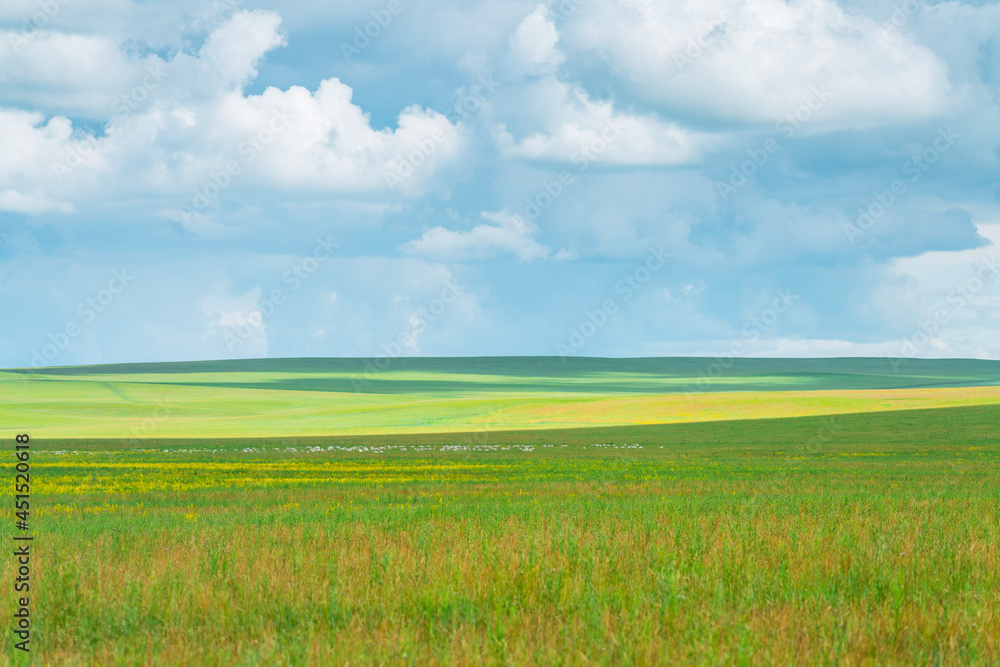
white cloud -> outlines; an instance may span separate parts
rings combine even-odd
[[[164,217],[178,224],[193,235],[206,239],[218,240],[231,239],[235,234],[235,230],[228,227],[216,220],[214,216],[197,213],[188,213],[184,211],[172,209],[165,209],[160,212]]]
[[[11,189],[0,191],[0,211],[5,211],[24,214],[37,214],[52,211],[71,213],[73,209],[71,205],[65,203],[55,202],[38,193],[25,194]]]
[[[955,252],[928,252],[916,257],[899,259],[894,262],[895,273],[907,279],[909,300],[916,315],[908,336],[895,345],[894,353],[918,356],[934,356],[943,352],[944,356],[997,357],[1000,353],[996,329],[1000,323],[1000,223],[977,225],[978,233],[992,243],[983,247]],[[930,339],[926,344],[923,334],[929,334]],[[910,345],[904,350],[907,340]]]
[[[280,16],[274,12],[255,11],[251,12],[239,12],[216,30],[210,34],[199,52],[199,59],[214,69],[233,86],[240,89],[257,76],[256,66],[265,53],[286,43],[279,31],[281,20]]]
[[[93,117],[106,116],[114,97],[134,85],[131,81],[144,65],[141,61],[131,62],[112,40],[105,37],[65,34],[57,32],[39,32],[30,39],[20,38],[16,32],[0,32],[0,105],[15,105],[59,110],[64,113]]]
[[[47,180],[49,166],[53,161],[63,159],[63,151],[75,146],[71,122],[64,118],[52,118],[46,123],[42,114],[15,110],[0,109],[0,145],[5,153],[0,161],[0,186],[17,186],[24,187]]]
[[[18,36],[30,40],[46,31],[58,31],[83,35],[99,35],[109,37],[116,43],[131,41],[156,48],[173,45],[183,34],[190,34],[192,16],[199,13],[201,27],[213,18],[217,24],[221,8],[227,4],[234,6],[239,3],[222,0],[206,3],[200,0],[177,0],[171,3],[151,3],[140,0],[87,0],[81,3],[74,0],[5,0],[0,5],[0,22],[11,26]]]
[[[550,78],[531,86],[527,95],[550,99],[548,118],[540,119],[545,131],[534,132],[518,140],[502,125],[498,126],[495,133],[498,146],[505,157],[571,162],[584,169],[592,163],[602,163],[622,165],[676,165],[697,162],[706,148],[717,142],[709,135],[691,131],[674,124],[664,123],[651,115],[643,116],[615,112],[611,101],[594,101],[580,88]]]
[[[533,12],[523,19],[509,39],[512,65],[527,74],[537,75],[552,72],[565,60],[558,48],[559,34],[551,19],[551,12],[543,5],[539,5]]]
[[[460,261],[472,259],[485,259],[501,253],[515,254],[519,261],[526,262],[549,259],[559,261],[572,258],[573,254],[564,249],[554,253],[535,239],[539,231],[538,226],[516,214],[505,212],[483,212],[480,216],[489,222],[477,226],[468,231],[453,231],[440,226],[425,231],[421,238],[406,243],[401,249],[408,254],[446,261]]]
[[[898,9],[891,15],[889,25],[893,19],[899,24],[898,28],[890,27],[904,33],[914,32],[920,42],[933,50],[936,55],[947,62],[953,81],[962,82],[995,84],[1000,83],[1000,51],[996,47],[996,28],[1000,23],[1000,5],[993,3],[984,3],[980,7],[963,2],[944,2],[932,4],[921,4],[917,11],[907,13]]]
[[[80,202],[126,197],[152,197],[177,201],[168,216],[209,216],[221,199],[236,194],[310,194],[321,197],[329,193],[389,195],[386,173],[407,172],[398,194],[420,195],[433,185],[437,173],[455,163],[466,145],[459,128],[440,114],[413,105],[402,110],[395,128],[374,129],[367,114],[352,102],[353,89],[336,79],[323,80],[314,93],[296,85],[284,90],[269,87],[259,95],[244,95],[242,88],[256,76],[258,64],[267,52],[284,43],[280,33],[280,17],[271,11],[237,12],[209,36],[197,55],[180,53],[165,63],[153,56],[136,64],[146,68],[128,80],[129,88],[104,108],[109,120],[103,136],[84,133],[61,115],[47,119],[39,113],[0,108],[0,144],[6,153],[0,164],[0,190],[32,191],[35,202],[58,201]],[[37,204],[20,206],[24,213],[49,210]]]
[[[668,2],[649,0],[611,0],[585,4],[563,37],[576,48],[602,55],[631,87],[634,93],[669,111],[744,123],[773,123],[805,104],[814,86],[827,85],[834,95],[815,113],[811,131],[868,126],[922,118],[946,111],[950,89],[946,65],[936,56],[900,31],[885,31],[871,18],[847,13],[832,0],[804,0],[788,3],[783,0]]]
[[[501,115],[520,127],[518,139],[505,122],[498,123],[493,132],[502,156],[533,160],[573,162],[583,169],[593,162],[626,165],[677,165],[696,161],[710,140],[707,135],[690,131],[675,124],[665,123],[653,116],[616,112],[611,100],[593,100],[584,88],[561,80],[557,71],[565,58],[558,48],[559,34],[549,10],[541,5],[520,23],[510,38],[508,57],[516,70],[541,77],[507,90],[498,105]]]
[[[290,188],[306,188],[360,191],[383,190],[389,186],[391,175],[403,184],[397,190],[406,194],[420,194],[431,185],[432,178],[439,170],[455,164],[464,149],[465,141],[457,127],[441,114],[415,106],[404,108],[397,120],[398,128],[377,130],[371,128],[368,115],[351,102],[353,90],[336,79],[322,81],[315,94],[311,95],[304,88],[294,87],[285,92],[269,88],[261,97],[234,101],[244,109],[265,116],[265,110],[286,109],[293,121],[288,132],[282,135],[268,151],[268,160],[264,163],[262,176]]]

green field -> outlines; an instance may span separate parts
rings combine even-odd
[[[32,434],[33,657],[38,664],[793,664],[999,664],[1000,641],[1000,362],[907,361],[896,369],[888,360],[739,360],[711,383],[697,381],[715,360],[400,359],[368,378],[359,360],[274,360],[47,369],[0,372],[0,419],[11,448],[15,432]],[[19,661],[8,633],[1,659]],[[8,619],[15,603],[10,592],[1,599]],[[5,582],[14,579],[14,562],[3,562]],[[4,500],[11,507],[13,473]]]
[[[92,439],[204,438],[392,434],[404,437],[414,433],[517,430],[803,416],[1000,403],[1000,362],[908,360],[897,367],[883,359],[803,360],[739,359],[718,378],[706,379],[718,362],[713,359],[578,359],[540,358],[412,359],[394,359],[384,372],[355,359],[268,360],[103,366],[0,372],[0,422],[12,430],[44,433],[48,438]]]

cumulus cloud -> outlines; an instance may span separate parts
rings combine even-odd
[[[710,135],[691,131],[675,124],[665,123],[650,115],[642,116],[624,113],[616,113],[610,101],[593,101],[584,90],[551,78],[535,86],[527,94],[555,100],[549,117],[541,120],[545,130],[531,133],[518,140],[502,123],[495,130],[497,144],[503,156],[524,159],[569,162],[585,170],[591,163],[640,166],[677,165],[697,162],[705,150],[718,141]]]
[[[440,260],[461,261],[472,259],[485,259],[503,253],[513,254],[521,263],[549,259],[559,261],[571,258],[573,254],[564,249],[553,254],[551,250],[537,241],[538,227],[520,216],[503,211],[495,212],[482,212],[482,218],[487,222],[467,231],[455,231],[439,226],[429,229],[418,239],[406,243],[401,249],[408,254]]]
[[[668,2],[648,0],[613,0],[584,4],[566,39],[577,49],[597,54],[608,62],[620,80],[630,84],[631,91],[669,112],[740,123],[773,123],[799,108],[817,85],[826,84],[834,94],[814,115],[811,131],[863,127],[922,118],[946,111],[950,89],[947,67],[940,58],[901,31],[885,30],[874,19],[845,11],[833,0],[804,0],[790,3],[783,0]]]
[[[95,118],[106,116],[115,96],[133,85],[131,81],[144,65],[138,61],[132,62],[111,39],[101,36],[65,34],[58,32],[39,32],[27,40],[14,31],[0,32],[0,105],[34,108],[57,109],[64,113]]]
[[[552,73],[565,59],[558,47],[559,34],[551,19],[551,12],[543,5],[539,5],[534,11],[522,20],[509,40],[512,65],[528,75]]]
[[[695,132],[676,124],[663,121],[651,114],[639,115],[616,111],[612,99],[596,100],[580,85],[563,81],[558,70],[565,59],[558,47],[559,34],[550,11],[541,5],[520,23],[510,38],[509,60],[515,64],[515,70],[539,77],[529,81],[519,81],[505,92],[504,98],[498,105],[501,117],[510,118],[516,129],[501,121],[494,128],[495,141],[503,157],[545,161],[573,162],[584,169],[592,163],[624,165],[675,165],[695,162],[712,140],[707,134]]]
[[[438,113],[412,105],[401,111],[395,128],[373,129],[368,114],[352,102],[353,90],[335,77],[322,81],[314,92],[295,85],[286,90],[270,87],[255,96],[243,93],[266,53],[283,44],[279,15],[262,10],[236,13],[211,34],[196,54],[179,53],[166,62],[153,55],[139,63],[144,68],[129,81],[137,81],[107,107],[108,123],[102,136],[82,131],[61,115],[49,118],[38,112],[0,109],[0,140],[8,155],[0,164],[0,191],[32,192],[35,202],[58,201],[78,202],[126,195],[176,199],[176,208],[166,207],[168,215],[210,216],[224,194],[311,194],[346,193],[391,196],[391,184],[399,195],[422,195],[439,171],[456,162],[465,144],[459,127]],[[36,204],[19,206],[26,213],[61,208]]]
[[[237,12],[231,19],[210,34],[199,52],[200,61],[212,68],[226,81],[239,90],[258,75],[256,66],[265,53],[286,43],[279,31],[281,17],[272,11]]]

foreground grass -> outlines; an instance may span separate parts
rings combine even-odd
[[[46,664],[489,664],[566,663],[994,664],[1000,661],[1000,444],[997,407],[836,417],[591,430],[501,434],[486,442],[426,435],[401,445],[387,439],[310,441],[309,448],[277,441],[148,443],[147,451],[122,450],[103,444],[39,442],[34,471],[37,499],[37,656]],[[3,559],[3,577],[12,577],[10,559]]]

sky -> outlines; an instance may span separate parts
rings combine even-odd
[[[993,2],[781,0],[466,0],[345,2],[265,1],[4,0],[0,16],[0,367],[151,361],[314,356],[357,357],[520,355],[599,356],[859,356],[1000,358],[1000,6]]]

